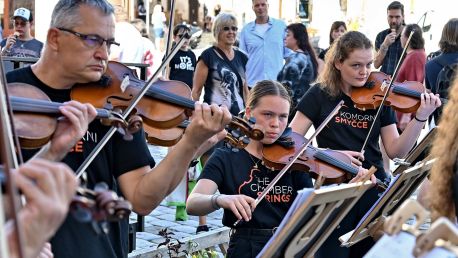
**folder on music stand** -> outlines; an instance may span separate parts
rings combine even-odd
[[[382,229],[385,218],[393,213],[403,202],[409,198],[427,176],[435,160],[434,159],[429,161],[419,163],[419,164],[404,171],[396,176],[392,181],[389,187],[360,221],[355,229],[340,237],[339,239],[343,246],[349,247],[370,236],[374,237]]]
[[[312,257],[317,250],[359,199],[367,189],[373,186],[369,180],[364,183],[356,183],[325,187],[317,190],[309,189],[305,189],[299,192],[294,202],[275,233],[257,257]]]

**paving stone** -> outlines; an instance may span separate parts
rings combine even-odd
[[[184,225],[180,225],[178,226],[173,228],[174,233],[175,231],[182,232],[189,234],[195,234],[196,230],[196,228],[194,227]]]
[[[145,232],[137,232],[136,235],[137,239],[141,239],[143,240],[150,241],[154,239],[160,238],[162,237],[158,235],[153,233]]]
[[[138,250],[151,247],[153,244],[151,242],[141,239],[137,238],[136,241],[136,249]]]
[[[163,214],[155,217],[162,220],[172,221],[175,221],[175,214]]]

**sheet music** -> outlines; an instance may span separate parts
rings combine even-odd
[[[416,237],[409,233],[402,231],[399,234],[392,236],[385,234],[372,248],[363,258],[400,258],[398,257],[407,258],[414,258],[413,253],[413,249],[415,245]]]

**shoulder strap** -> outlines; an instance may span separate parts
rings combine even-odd
[[[230,61],[222,50],[215,46],[212,47],[220,54],[231,69],[235,74],[236,75],[239,82],[240,83],[239,94],[241,94],[241,96],[243,96],[242,92],[243,86],[243,81],[238,71],[231,61]],[[235,58],[235,54],[234,52],[234,56]]]

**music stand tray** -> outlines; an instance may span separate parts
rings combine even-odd
[[[345,184],[337,186],[324,187],[318,190],[306,189],[300,191],[288,212],[283,219],[275,233],[257,257],[312,257],[313,255],[368,188],[372,187],[371,183],[368,181],[364,183]]]

